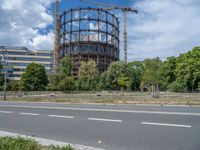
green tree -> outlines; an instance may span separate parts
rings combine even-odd
[[[42,65],[34,63],[30,63],[32,64],[29,64],[25,70],[25,71],[22,75],[20,81],[20,85],[22,89],[23,90],[27,91],[32,90],[45,90],[46,87],[48,83],[48,79],[45,69]]]
[[[73,66],[72,61],[70,55],[65,55],[65,57],[63,57],[62,61],[61,59],[61,64],[59,69],[59,73],[62,74],[63,74],[67,76],[71,76],[72,64]]]
[[[138,61],[133,61],[135,62],[129,62],[127,65],[127,71],[128,75],[131,80],[130,82],[131,84],[131,89],[136,91],[136,90],[140,89],[141,81],[142,83],[142,78],[144,71],[144,66],[142,62]]]
[[[11,80],[8,82],[7,89],[9,91],[13,91],[17,92],[19,89],[19,81]]]
[[[125,75],[125,70],[126,68],[123,62],[118,61],[116,62],[112,62],[109,66],[106,72],[106,76],[105,80],[106,86],[107,87],[112,90],[115,90],[119,89],[119,86],[118,82],[120,75],[124,73]]]
[[[61,64],[59,68],[58,74],[56,74],[50,75],[50,86],[49,84],[48,89],[51,89],[53,91],[62,90],[60,91],[65,91],[74,89],[74,84],[71,84],[73,83],[68,80],[72,80],[74,83],[74,79],[72,76],[71,78],[72,63],[70,55],[66,55],[61,61]],[[69,85],[67,84],[68,82],[69,84]],[[69,87],[70,86],[72,87]]]
[[[64,80],[62,79],[66,76],[62,75],[62,76],[59,74],[53,74],[49,76],[50,82],[49,87],[48,85],[48,89],[50,89],[52,91],[58,91],[59,89],[59,84],[61,80]]]
[[[71,76],[65,76],[65,78],[60,81],[58,86],[59,88],[59,90],[64,91],[71,91],[75,89],[74,78]]]
[[[143,83],[147,85],[152,86],[152,87],[151,91],[153,95],[157,96],[159,91],[160,85],[161,87],[164,83],[165,85],[164,73],[163,69],[163,65],[162,61],[158,58],[153,58],[155,59],[145,59],[144,62],[144,72],[143,76],[142,80],[143,78]]]
[[[164,66],[163,66],[165,71],[165,75],[166,81],[168,85],[175,81],[176,81],[176,76],[175,72],[176,68],[176,57],[172,56],[173,57],[168,57],[166,61],[164,62]]]
[[[197,90],[198,88],[198,84],[200,81],[200,47],[194,47],[193,49],[185,54],[180,55],[177,59],[177,64],[175,72],[177,80],[177,82],[182,84],[186,85],[187,89],[191,91]]]
[[[98,85],[98,89],[105,90],[109,90],[108,85],[106,82],[107,72],[108,71],[104,71],[104,72],[100,74]]]
[[[3,86],[3,80],[4,82],[2,71],[3,67],[0,62],[0,86]]]
[[[95,90],[97,86],[98,80],[98,72],[96,62],[91,60],[92,61],[84,62],[82,61],[78,71],[78,78],[81,84],[82,91],[83,90]]]
[[[130,81],[131,79],[124,74],[121,74],[119,78],[118,79],[118,84],[123,90],[128,88],[129,86],[130,88]]]
[[[182,83],[181,83],[176,80],[177,81],[175,81],[168,85],[168,87],[169,91],[174,92],[186,92],[187,88],[186,90],[186,86]]]

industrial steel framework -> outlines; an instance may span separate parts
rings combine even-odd
[[[59,51],[59,12],[58,14],[59,10],[59,0],[55,0],[55,4],[54,17],[54,28],[55,26],[54,33],[54,61],[53,72],[55,75],[58,71],[58,67],[59,63],[58,59],[59,61],[58,57]]]
[[[97,64],[98,69],[100,73],[106,70],[108,66],[111,62],[119,60],[119,22],[117,17],[110,12],[101,8],[93,8],[87,7],[89,8],[78,8],[72,9],[65,11],[60,15],[59,22],[59,40],[60,44],[59,51],[59,56],[60,60],[65,54],[70,54],[73,62],[73,67],[72,72],[76,77],[81,61],[94,60]]]
[[[121,10],[124,14],[124,34],[123,38],[124,50],[124,60],[126,64],[128,59],[127,52],[127,13],[132,12],[137,14],[138,12],[138,10],[128,7],[117,6],[110,4],[105,3],[101,3],[100,0],[99,1],[99,2],[88,0],[80,0],[80,1],[92,4],[97,5],[100,7],[101,5],[104,6],[108,7],[109,8],[104,8],[104,10]]]

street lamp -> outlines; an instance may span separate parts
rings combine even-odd
[[[3,61],[5,65],[3,66],[5,67],[4,72],[4,101],[6,101],[7,91],[7,61],[5,57],[5,54],[7,57],[7,49],[5,48],[4,47],[5,53],[2,52],[2,57],[3,55],[2,59],[2,63]]]

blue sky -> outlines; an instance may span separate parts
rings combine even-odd
[[[162,60],[171,55],[177,56],[181,53],[186,52],[194,47],[200,45],[200,0],[101,0],[102,3],[109,3],[114,5],[127,6],[139,9],[139,15],[128,14],[128,57],[129,61],[136,60],[142,60],[146,58],[151,58],[159,56]],[[0,45],[25,46],[30,49],[53,49],[53,0],[0,0]],[[78,0],[61,0],[60,11],[61,12],[66,9],[77,7],[98,7],[96,6],[81,2]],[[122,42],[123,25],[121,13],[115,11],[115,13],[121,20],[121,40]],[[123,58],[123,42],[120,43],[121,53],[121,58]],[[92,0],[97,1],[99,0]]]

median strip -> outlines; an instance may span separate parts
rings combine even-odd
[[[88,118],[88,120],[100,121],[109,122],[122,122],[122,120],[117,120],[109,119],[95,118]]]
[[[49,117],[62,118],[74,119],[76,117],[72,116],[67,116],[55,115],[48,115]]]
[[[158,123],[148,122],[141,122],[141,124],[148,125],[162,126],[175,127],[181,127],[186,128],[190,128],[193,126],[189,125],[186,125],[174,124]]]
[[[18,114],[23,115],[24,115],[37,116],[41,114],[33,113],[29,113],[21,112]]]

